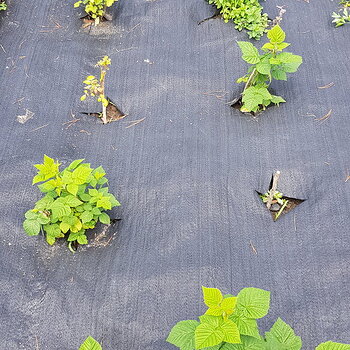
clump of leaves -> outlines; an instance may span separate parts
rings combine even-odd
[[[261,49],[264,53],[260,54],[257,48],[253,46],[250,42],[239,41],[238,44],[242,52],[242,58],[251,65],[246,75],[238,79],[237,83],[245,82],[245,86],[242,95],[242,103],[241,112],[251,112],[255,113],[264,109],[271,104],[279,105],[279,103],[286,102],[281,96],[276,96],[271,94],[268,89],[273,79],[287,81],[287,73],[293,73],[297,71],[302,61],[302,57],[288,52],[281,52],[291,44],[284,42],[286,36],[285,33],[279,25],[275,25],[272,29],[268,31],[267,35],[269,42],[263,45]]]
[[[257,319],[264,317],[268,312],[270,304],[270,293],[264,290],[255,288],[245,288],[240,291],[236,297],[230,294],[223,295],[219,289],[202,287],[204,302],[207,307],[205,314],[199,317],[199,321],[195,320],[179,321],[172,329],[167,339],[168,342],[176,346],[182,350],[205,349],[211,350],[224,349],[242,349],[241,345],[256,344],[263,342],[258,330]],[[272,329],[272,335],[272,339],[274,332]]]
[[[3,10],[7,10],[7,5],[5,1],[0,1],[0,11]]]
[[[247,29],[249,38],[253,38],[258,40],[265,34],[268,23],[268,15],[262,13],[263,9],[258,0],[208,0],[210,5],[211,4],[215,5],[220,12],[225,22],[232,20],[235,24],[235,28],[240,31],[243,29]]]
[[[271,198],[272,198],[271,204],[276,204],[279,209],[275,210],[278,211],[275,216],[274,221],[275,221],[279,218],[283,211],[286,207],[288,203],[288,199],[283,198],[283,193],[282,193],[278,191],[273,191],[273,195],[272,193],[272,189],[270,190],[264,194],[260,195],[260,197],[263,201],[264,203],[268,203],[270,197]]]
[[[87,76],[83,83],[85,84],[84,91],[84,95],[80,98],[83,102],[88,96],[92,96],[96,98],[98,102],[100,102],[102,106],[102,111],[101,118],[103,123],[106,124],[107,122],[107,107],[109,102],[105,95],[105,82],[106,74],[109,69],[109,65],[111,64],[111,60],[108,56],[104,56],[102,59],[97,62],[96,67],[100,67],[100,75],[98,79],[94,75]]]
[[[102,347],[93,337],[89,336],[79,348],[79,350],[102,350]]]
[[[350,22],[350,14],[348,10],[348,9],[350,6],[350,1],[342,0],[344,1],[340,1],[341,8],[337,14],[337,12],[333,12],[332,16],[333,20],[332,23],[335,23],[335,27],[338,27]]]
[[[85,7],[85,11],[89,16],[95,20],[95,25],[98,25],[103,17],[104,17],[106,9],[114,4],[114,3],[119,0],[81,0],[74,3],[74,7],[76,8],[82,5],[86,6]]]
[[[84,159],[79,159],[74,161],[67,167],[60,171],[60,163],[49,157],[44,155],[43,163],[34,165],[38,172],[33,179],[32,185],[40,183],[37,188],[46,195],[36,203],[34,208],[26,212],[23,226],[26,233],[30,236],[38,235],[41,231],[45,232],[47,243],[51,245],[55,243],[56,239],[65,237],[69,243],[68,246],[72,251],[72,243],[77,244],[88,244],[86,230],[94,228],[98,222],[105,224],[110,224],[110,217],[105,211],[121,205],[111,193],[110,195],[107,185],[108,181],[104,169],[100,166],[94,169],[87,163],[83,163]]]

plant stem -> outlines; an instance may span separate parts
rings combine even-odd
[[[102,111],[102,120],[103,124],[107,124],[107,110],[106,106],[102,103],[103,110]]]
[[[278,213],[276,215],[274,221],[278,221],[277,220],[282,213],[289,201],[287,200],[286,199],[283,205],[280,209]]]
[[[280,175],[280,171],[278,171],[274,174],[273,178],[273,182],[272,187],[269,193],[268,199],[266,205],[269,210],[270,210],[275,193],[277,189],[277,186]]]
[[[105,70],[101,67],[100,83],[101,89],[101,94],[104,98],[105,96],[105,80],[106,70]],[[102,120],[103,124],[107,124],[107,107],[105,106],[103,100],[102,103]]]
[[[68,244],[68,249],[73,253],[75,253],[75,251],[72,247],[72,243],[71,240]]]
[[[248,79],[248,80],[245,85],[243,92],[252,85],[253,85],[253,80],[255,79],[257,71],[256,68],[254,68],[251,74]]]

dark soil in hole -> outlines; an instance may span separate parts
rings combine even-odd
[[[120,111],[116,104],[107,97],[109,103],[107,107],[107,122],[109,123],[111,122],[120,120],[126,117],[127,115]],[[98,118],[101,118],[102,114],[102,112],[98,113],[91,113],[83,112],[81,113],[86,115],[93,116],[94,116]]]
[[[201,24],[212,19],[220,18],[222,17],[220,13],[220,10],[216,10],[214,14],[213,15],[202,20],[198,22],[198,25],[202,25]]]
[[[90,25],[94,25],[95,21],[95,19],[90,16],[88,14],[80,18],[83,22],[83,27],[86,27]],[[100,23],[106,22],[108,21],[112,21],[113,18],[111,14],[105,13],[103,17],[100,19]]]
[[[288,202],[286,206],[283,210],[279,217],[280,218],[281,216],[286,214],[305,201],[305,199],[300,199],[284,196],[281,198],[284,199],[288,200]],[[274,221],[276,221],[276,217],[281,207],[278,203],[274,200],[270,209],[269,210]],[[260,196],[264,194],[257,191],[256,191],[259,196],[259,198],[264,205],[266,204],[262,202]]]

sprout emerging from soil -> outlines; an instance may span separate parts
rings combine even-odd
[[[111,60],[108,56],[104,56],[99,62],[98,60],[96,67],[100,67],[100,75],[99,79],[92,75],[86,77],[86,79],[82,82],[85,84],[84,91],[84,95],[80,97],[82,102],[89,96],[96,97],[98,102],[101,102],[102,106],[102,121],[105,125],[107,122],[107,107],[109,102],[105,95],[105,80],[106,74],[109,69],[109,65],[111,64]]]

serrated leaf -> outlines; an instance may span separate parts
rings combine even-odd
[[[77,165],[79,165],[85,160],[83,159],[79,159],[72,161],[67,168],[67,170],[73,170],[79,166]]]
[[[44,197],[35,203],[35,208],[42,211],[48,209],[50,206],[54,201],[54,199],[51,194],[46,194]]]
[[[67,233],[69,231],[70,227],[70,225],[69,224],[65,222],[61,222],[60,224],[60,228],[63,233]]]
[[[79,188],[79,186],[75,184],[68,184],[67,187],[67,191],[73,195],[76,196]]]
[[[102,350],[102,348],[100,344],[93,338],[90,335],[79,348],[79,350]]]
[[[195,346],[195,339],[194,341],[196,327],[199,325],[199,322],[194,320],[187,320],[185,321],[181,321],[176,324],[172,329],[166,341],[178,347],[182,350],[193,350]]]
[[[82,245],[84,245],[88,244],[88,240],[85,234],[81,234],[83,235],[79,235],[77,238],[77,242]]]
[[[90,222],[93,218],[93,213],[92,215],[91,211],[84,211],[80,216],[80,221],[81,219],[82,223],[85,223]]]
[[[247,63],[251,64],[255,64],[259,62],[260,60],[260,55],[258,50],[252,43],[243,41],[238,41],[237,43],[239,46],[242,52],[242,59],[246,61]]]
[[[220,323],[220,318],[212,315],[205,315],[207,314],[199,316],[199,319],[201,323],[207,323],[212,325],[216,327],[219,327]]]
[[[239,343],[241,342],[240,335],[237,325],[231,320],[229,319],[225,321],[220,326],[224,334],[223,342],[234,343]]]
[[[278,105],[281,103],[287,102],[280,96],[272,95],[271,102]]]
[[[97,200],[96,205],[98,207],[100,207],[108,210],[112,209],[112,207],[110,199],[107,197],[102,197],[101,199]]]
[[[350,344],[346,344],[333,342],[332,341],[328,341],[318,345],[315,350],[350,350]]]
[[[71,207],[76,207],[82,204],[83,204],[83,202],[79,200],[76,196],[72,195],[67,195],[69,196],[64,197],[65,201],[65,203]]]
[[[300,350],[302,346],[302,342],[300,337],[295,335],[294,330],[279,317],[277,320],[270,330],[270,331],[265,333],[266,340],[268,344],[272,344],[272,348],[276,348],[276,343],[282,345],[289,350]]]
[[[39,234],[40,232],[41,226],[37,220],[35,218],[34,220],[30,219],[26,219],[23,223],[23,227],[28,236],[34,236]]]
[[[268,58],[266,57],[256,64],[256,68],[259,73],[266,75],[270,75],[271,67],[271,65]]]
[[[216,288],[208,288],[204,286],[202,286],[203,298],[204,303],[210,308],[210,307],[217,306],[222,302],[223,298],[222,294],[220,290]],[[217,344],[212,344],[215,345]]]
[[[244,288],[238,293],[237,298],[237,304],[236,309],[238,314],[245,316],[247,318],[253,318],[255,319],[264,317],[268,312],[270,305],[270,292],[261,289],[255,288]]]
[[[220,327],[216,327],[210,324],[206,323],[202,323],[196,328],[195,333],[195,349],[205,349],[203,348],[214,346],[222,342],[224,337],[224,333]]]
[[[282,43],[285,39],[286,36],[285,33],[279,25],[275,25],[272,29],[267,32],[267,36],[270,40],[271,43],[275,43],[278,44]]]
[[[296,72],[303,61],[301,56],[286,52],[283,52],[276,56],[282,62],[281,65],[281,69],[288,73],[292,73]]]
[[[110,224],[110,218],[108,214],[106,213],[101,213],[99,216],[99,221],[103,224]]]
[[[74,170],[72,174],[72,178],[75,184],[80,185],[86,183],[88,178],[90,175],[92,171],[93,170],[89,167],[80,165]]]
[[[59,200],[55,200],[51,205],[50,209],[52,210],[52,218],[54,219],[58,219],[64,216],[68,216],[71,214],[71,210],[69,206],[64,204],[60,201]]]
[[[266,345],[264,340],[259,339],[259,340],[252,337],[246,336],[241,336],[241,338],[242,344],[236,344],[224,343],[220,350],[266,350]],[[276,350],[278,349],[273,349]]]
[[[255,338],[260,339],[260,335],[258,327],[257,322],[255,319],[251,319],[244,317],[246,316],[234,314],[229,318],[231,319],[236,323],[239,330],[240,334],[250,336]]]

